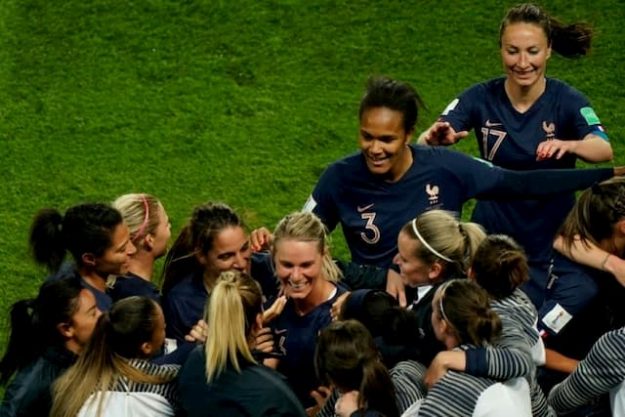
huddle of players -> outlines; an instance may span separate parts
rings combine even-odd
[[[170,233],[166,209],[153,195],[137,194],[122,196],[113,205],[83,204],[65,211],[45,210],[37,215],[30,236],[35,259],[54,271],[35,299],[16,303],[12,311],[13,333],[0,368],[3,383],[16,374],[7,390],[0,415],[98,415],[115,415],[121,410],[155,409],[163,415],[222,415],[236,408],[254,410],[253,415],[301,415],[326,399],[318,413],[346,415],[486,415],[488,407],[510,415],[551,415],[541,386],[549,393],[549,404],[558,411],[577,408],[592,397],[612,390],[612,411],[623,410],[616,390],[625,377],[625,367],[616,353],[623,345],[622,330],[604,333],[622,327],[620,305],[621,222],[625,214],[625,188],[621,168],[574,170],[576,158],[597,162],[613,158],[603,127],[585,97],[569,86],[544,74],[552,49],[566,56],[584,55],[591,39],[583,25],[562,26],[534,4],[510,8],[501,25],[500,44],[506,76],[471,87],[450,103],[438,120],[418,140],[429,145],[452,145],[474,129],[481,155],[480,160],[436,146],[411,145],[420,101],[412,86],[387,78],[371,78],[359,110],[359,152],[330,165],[322,175],[302,211],[285,216],[272,233],[262,228],[248,236],[242,220],[229,206],[212,202],[197,207],[166,256],[162,294],[151,281],[155,259],[165,254]],[[332,261],[326,235],[340,223],[352,256],[352,263]],[[466,199],[479,198],[471,224],[456,219]],[[404,310],[378,288],[397,295]],[[66,250],[72,254],[74,264],[62,264]],[[587,188],[576,203],[572,192]],[[550,250],[556,237],[561,253]],[[333,310],[336,317],[347,320],[330,324]],[[317,388],[322,382],[338,389]]]

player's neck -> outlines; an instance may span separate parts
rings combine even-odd
[[[545,91],[546,87],[546,80],[543,76],[540,80],[533,84],[528,86],[521,86],[506,79],[505,84],[505,90],[511,104],[518,112],[523,113],[529,110],[532,106],[542,95]]]
[[[410,168],[413,162],[412,151],[408,145],[403,153],[401,161],[390,171],[386,181],[393,183],[399,181],[406,173]]]
[[[303,299],[294,299],[296,310],[299,315],[303,316],[309,313],[317,307],[328,300],[335,289],[335,285],[323,278],[319,277],[309,295]]]
[[[150,253],[144,250],[138,250],[138,252],[131,257],[129,261],[129,271],[135,275],[147,281],[151,281],[154,265],[154,260]]]

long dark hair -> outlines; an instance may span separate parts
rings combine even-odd
[[[224,229],[230,227],[245,227],[243,221],[232,208],[225,204],[209,202],[199,206],[194,209],[191,217],[180,233],[167,255],[163,272],[163,284],[162,288],[164,295],[187,275],[194,273],[200,273],[203,269],[195,255],[199,253],[204,254],[211,250],[216,236]]]
[[[70,251],[78,267],[83,265],[82,254],[91,253],[97,257],[102,255],[112,244],[111,236],[117,226],[122,223],[122,216],[117,210],[108,205],[99,203],[90,203],[75,206],[68,209],[63,216],[57,209],[48,208],[40,210],[36,215],[31,227],[29,242],[35,261],[48,267],[49,271],[56,272],[59,268],[64,259],[66,251]]]
[[[581,193],[575,205],[564,221],[559,231],[564,241],[565,249],[569,251],[574,243],[579,240],[583,245],[587,246],[591,243],[598,246],[600,241],[610,238],[614,233],[614,225],[625,217],[625,178],[614,178],[595,185]]]
[[[566,25],[557,19],[551,16],[543,9],[539,6],[531,3],[523,3],[509,9],[502,21],[500,27],[500,44],[504,31],[510,24],[519,23],[529,23],[534,24],[542,28],[553,51],[567,58],[574,58],[587,55],[590,50],[593,33],[592,27],[584,23],[575,23]]]
[[[372,337],[368,330],[359,322],[354,320],[334,322],[320,332],[315,353],[315,365],[318,377],[325,384],[331,383],[343,391],[355,390],[359,391],[359,409],[363,411],[367,409],[375,410],[387,417],[396,417],[400,415],[395,398],[394,386],[387,369],[382,363]]]
[[[5,385],[15,372],[30,363],[44,352],[46,348],[53,346],[63,346],[64,340],[58,329],[58,325],[64,323],[70,323],[79,306],[80,293],[83,288],[77,278],[68,278],[63,280],[46,282],[42,285],[36,298],[21,300],[12,305],[10,315],[11,329],[7,349],[0,363],[0,383]]]

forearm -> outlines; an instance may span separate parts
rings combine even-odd
[[[621,273],[625,268],[625,260],[613,255],[598,247],[589,241],[582,242],[579,237],[575,237],[568,248],[562,236],[557,236],[554,242],[553,247],[561,254],[574,261],[579,263],[601,271],[605,271],[611,273],[621,285],[625,286],[625,274]]]
[[[603,162],[613,160],[613,151],[610,142],[594,134],[588,134],[584,139],[575,141],[574,152],[577,156],[587,162]]]
[[[546,357],[545,368],[569,374],[574,371],[577,366],[579,362],[578,360],[568,357],[554,350],[550,349],[545,349]]]

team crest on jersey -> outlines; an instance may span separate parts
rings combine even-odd
[[[433,205],[438,204],[439,198],[439,193],[440,191],[438,186],[436,185],[428,184],[425,186],[425,190],[428,196],[428,198],[430,205]]]
[[[555,124],[552,122],[543,121],[542,124],[542,128],[545,133],[546,139],[548,140],[555,139]]]

